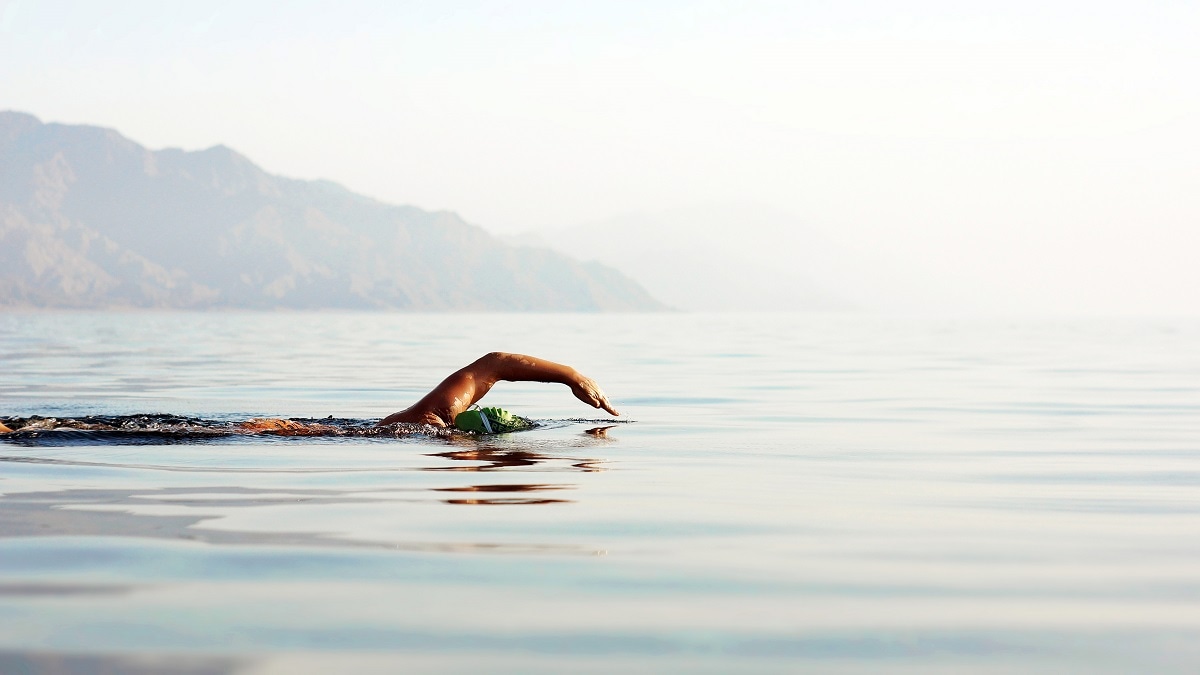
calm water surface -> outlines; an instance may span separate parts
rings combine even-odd
[[[257,416],[378,418],[409,404],[450,371],[491,350],[527,352],[574,365],[600,382],[629,422],[596,432],[599,416],[557,385],[501,384],[486,401],[553,422],[538,430],[483,439],[415,434],[396,438],[107,438],[53,431],[0,443],[0,672],[396,672],[797,672],[1196,672],[1200,655],[1200,321],[981,321],[812,316],[637,315],[109,314],[9,313],[0,316],[0,417],[170,413],[231,422]]]

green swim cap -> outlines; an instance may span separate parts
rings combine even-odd
[[[460,413],[454,420],[454,426],[459,430],[482,434],[505,433],[529,427],[530,423],[526,420],[511,413],[501,408],[494,407],[480,408],[476,407]]]

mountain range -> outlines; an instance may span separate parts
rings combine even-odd
[[[217,146],[201,151],[149,150],[107,128],[47,123],[23,112],[0,112],[0,306],[76,308],[244,308],[544,311],[653,310],[664,307],[634,280],[604,264],[578,261],[560,252],[502,241],[451,212],[385,204],[326,181],[305,181],[270,175],[230,148]]]

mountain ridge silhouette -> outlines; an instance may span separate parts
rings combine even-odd
[[[94,126],[45,123],[26,113],[0,111],[0,306],[66,308],[394,309],[420,311],[558,311],[655,310],[664,308],[636,282],[604,264],[579,262],[559,252],[504,243],[452,212],[383,203],[326,180],[308,181],[270,175],[244,156],[223,144],[195,152],[176,149],[150,150],[112,130]]]

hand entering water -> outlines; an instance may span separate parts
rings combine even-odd
[[[620,414],[612,407],[605,394],[593,380],[580,374],[578,380],[570,385],[574,394],[578,399],[591,406],[597,408],[601,408],[615,416]]]

